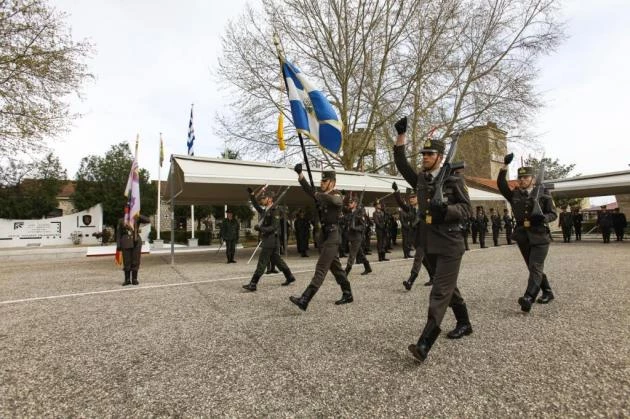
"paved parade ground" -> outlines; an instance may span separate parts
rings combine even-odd
[[[288,301],[289,295],[299,295],[310,280],[316,259],[313,250],[310,258],[288,257],[298,282],[281,288],[282,275],[263,276],[256,293],[244,292],[240,286],[248,281],[256,265],[245,263],[253,249],[238,250],[238,264],[225,264],[225,255],[212,252],[180,254],[172,267],[169,255],[144,255],[137,287],[121,287],[122,273],[110,257],[4,262],[0,271],[0,417],[152,417],[156,416],[211,417],[526,417],[628,417],[630,413],[630,242],[603,244],[594,241],[568,244],[552,243],[546,269],[557,299],[548,305],[535,305],[529,315],[521,312],[516,300],[525,289],[527,272],[515,245],[466,252],[458,284],[467,303],[475,333],[456,342],[445,338],[456,323],[450,309],[443,322],[443,331],[424,364],[416,363],[407,351],[407,345],[416,341],[425,322],[429,291],[424,270],[410,293],[401,286],[412,264],[397,250],[389,257],[396,260],[373,264],[374,273],[364,278],[357,264],[350,276],[356,302],[343,306],[333,305],[341,292],[330,274],[305,313]]]

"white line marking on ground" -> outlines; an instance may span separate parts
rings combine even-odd
[[[123,292],[129,292],[181,286],[185,286],[218,282],[236,280],[250,279],[251,275],[237,277],[223,278],[195,281],[156,285],[150,285],[137,287],[132,285],[122,288],[78,293],[36,297],[12,300],[0,301],[0,305],[5,305],[31,302],[47,300],[51,300],[68,298],[112,293]],[[412,262],[414,257],[406,259],[394,259],[384,262],[370,262],[373,264],[400,262]],[[291,271],[295,274],[314,272],[314,267],[313,269],[298,271]],[[270,276],[282,275],[280,273],[269,275]],[[480,249],[471,249],[470,251],[482,250]]]

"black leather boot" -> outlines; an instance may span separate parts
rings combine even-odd
[[[526,294],[524,296],[519,298],[517,303],[521,306],[521,310],[525,312],[529,312],[534,302],[534,298]]]
[[[405,281],[403,281],[403,284],[405,288],[407,291],[411,290],[412,287],[418,275],[417,273],[413,273],[413,271],[410,275],[409,279]]]
[[[317,292],[318,288],[313,285],[309,285],[300,297],[289,296],[289,298],[292,303],[298,306],[301,310],[306,311],[307,308],[310,301]]]
[[[260,278],[260,275],[254,274],[250,282],[249,283],[242,286],[244,289],[249,291],[254,292],[257,290],[257,284]]]
[[[459,339],[464,336],[472,334],[473,330],[468,316],[467,308],[465,304],[458,304],[452,306],[453,311],[457,322],[455,329],[451,331],[447,334],[447,338],[452,339]]]
[[[441,331],[439,327],[432,326],[430,327],[427,325],[423,331],[421,336],[416,344],[409,345],[408,348],[416,360],[423,362],[427,357],[428,353]]]
[[[136,270],[132,270],[134,271],[131,271],[132,280],[132,284],[135,285],[139,285],[138,278],[138,271]]]
[[[363,264],[364,266],[364,272],[363,272],[359,275],[367,275],[372,272],[372,270],[369,261],[365,260]]]
[[[122,285],[124,286],[131,285],[130,277],[131,273],[130,271],[126,270],[124,272],[124,282]]]
[[[542,280],[541,284],[542,296],[537,299],[536,302],[540,304],[546,304],[553,300],[555,298],[552,291],[547,277],[546,274],[543,274]]]
[[[283,286],[287,286],[296,281],[295,277],[294,277],[290,271],[286,271],[288,272],[283,272],[285,276],[285,281],[280,285]]]
[[[353,301],[353,298],[350,284],[346,277],[341,277],[336,278],[339,285],[340,285],[342,292],[342,296],[340,300],[335,301],[335,305],[340,305],[354,302]]]
[[[345,269],[346,277],[348,276],[352,269],[352,266],[348,264]]]
[[[434,284],[433,279],[431,276],[429,279],[430,280],[425,283],[424,282],[424,286],[432,286]]]

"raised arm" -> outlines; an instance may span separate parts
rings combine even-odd
[[[314,190],[313,189],[304,176],[300,176],[299,181],[300,184],[305,192],[314,199],[316,199]]]
[[[502,168],[499,172],[497,179],[497,184],[500,192],[508,202],[512,202],[513,195],[513,191],[509,187],[507,180],[507,168]]]
[[[254,208],[259,214],[263,214],[264,213],[264,209],[259,205],[253,193],[250,193],[250,201]]]
[[[403,177],[412,187],[416,186],[418,180],[418,176],[414,169],[410,166],[407,160],[405,152],[405,148],[404,143],[402,145],[396,144],[394,147],[394,158],[395,164],[398,170]]]

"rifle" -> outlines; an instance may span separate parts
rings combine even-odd
[[[462,162],[456,163],[452,162],[457,149],[457,145],[461,132],[457,132],[451,135],[452,141],[444,162],[433,182],[435,187],[432,199],[435,202],[442,202],[444,199],[443,186],[447,178],[451,176],[454,171],[464,167],[466,165]]]
[[[531,215],[534,216],[540,216],[544,217],[544,214],[540,206],[539,199],[541,192],[544,188],[544,183],[543,185],[544,180],[545,168],[541,158],[541,162],[538,174],[536,177],[536,185],[532,193],[533,201],[534,199]]]
[[[359,201],[355,209],[352,213],[351,226],[351,228],[353,231],[356,227],[356,213],[360,211],[362,212],[362,203],[365,191],[365,185],[360,196]]]
[[[263,213],[261,219],[257,225],[259,228],[262,224],[270,208],[275,207],[287,193],[290,187],[291,186],[287,186],[284,191],[280,194],[278,198],[271,207],[267,207]],[[258,244],[247,263],[248,264],[250,263],[261,244],[263,240],[259,240]]]

